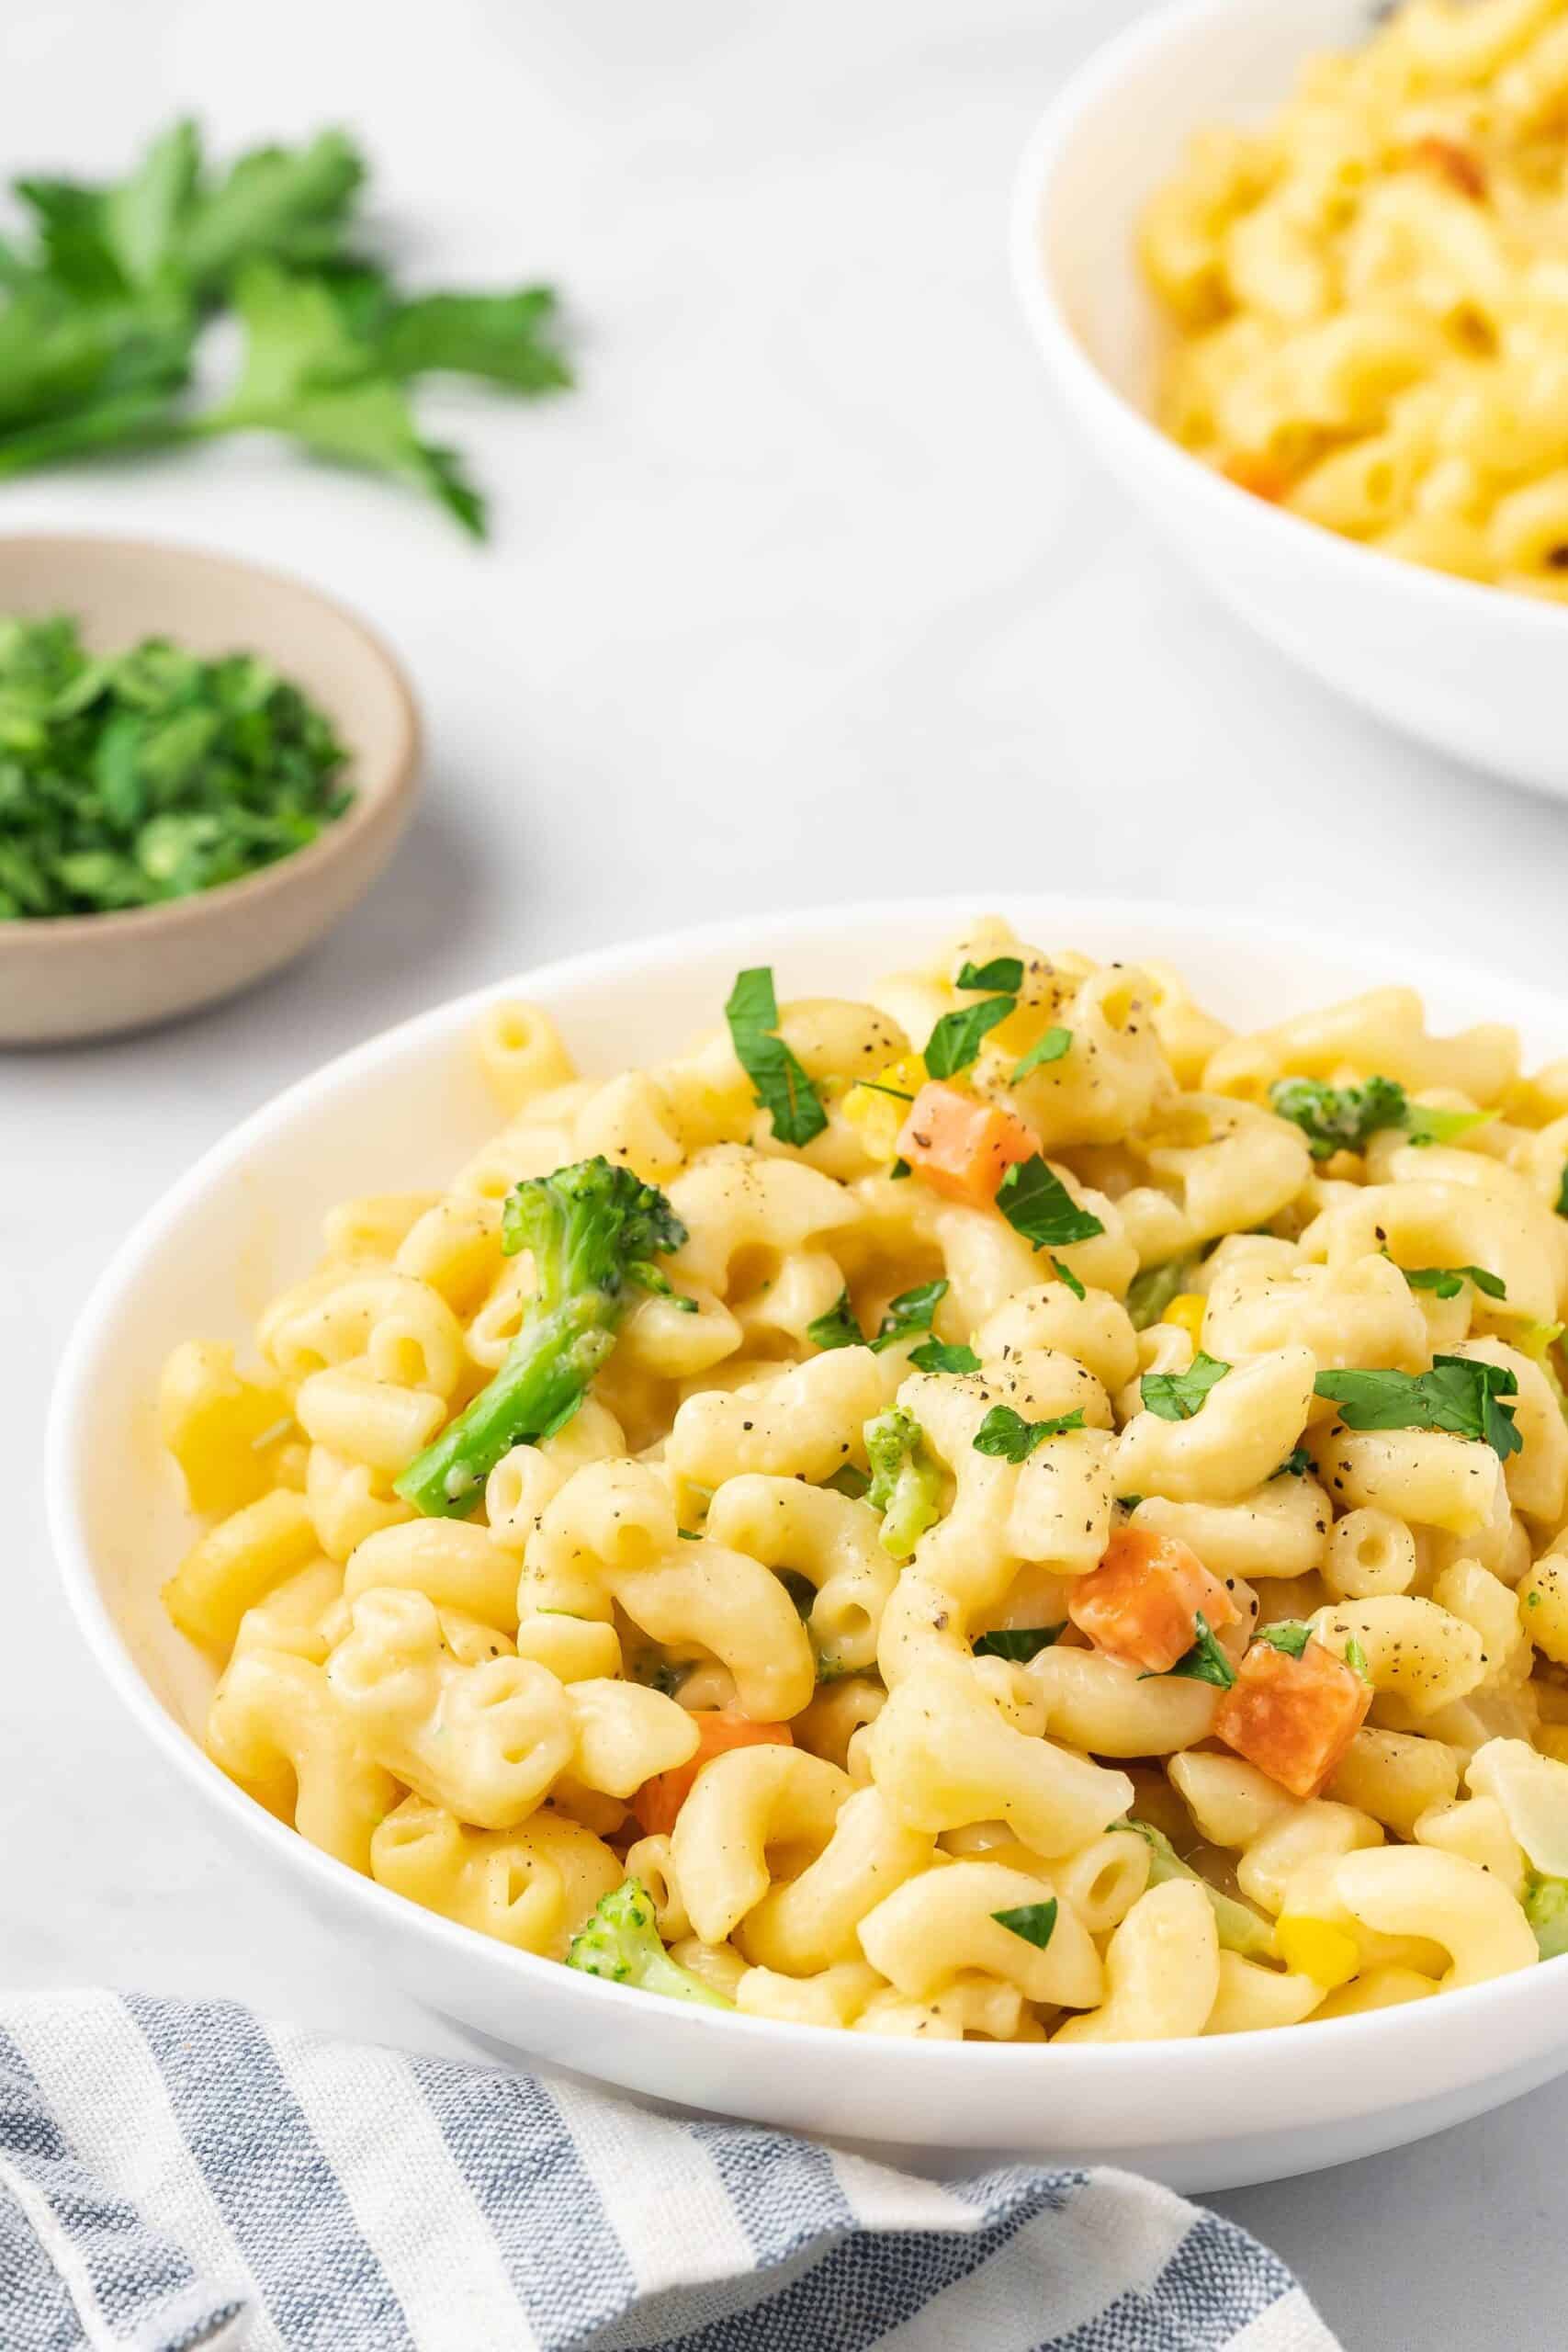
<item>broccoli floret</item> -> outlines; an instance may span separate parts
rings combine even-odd
[[[601,1900],[591,1918],[571,1941],[565,1964],[584,1973],[679,2000],[727,2009],[734,2005],[671,1959],[657,1934],[653,1901],[637,1879],[630,1877]]]
[[[1525,1914],[1535,1934],[1542,1960],[1568,1953],[1568,1880],[1531,1873],[1524,1898]]]
[[[863,1432],[872,1478],[864,1499],[885,1514],[880,1541],[894,1559],[909,1558],[920,1535],[941,1517],[942,1481],[941,1470],[926,1452],[921,1426],[912,1414],[896,1407],[865,1422]]]
[[[1375,1130],[1405,1125],[1409,1109],[1403,1086],[1380,1076],[1370,1077],[1363,1085],[1338,1088],[1303,1078],[1280,1079],[1270,1088],[1269,1103],[1276,1114],[1297,1125],[1307,1136],[1313,1159],[1323,1160],[1340,1149],[1361,1151]]]
[[[1132,1818],[1112,1826],[1139,1835],[1149,1847],[1151,1857],[1149,1884],[1158,1885],[1172,1880],[1190,1880],[1200,1885],[1213,1909],[1219,1945],[1244,1957],[1261,1961],[1275,1956],[1274,1933],[1268,1921],[1246,1904],[1224,1894],[1178,1856],[1168,1839],[1152,1825]]]
[[[654,1254],[678,1249],[687,1233],[661,1193],[601,1156],[517,1184],[504,1202],[502,1248],[511,1256],[526,1248],[532,1254],[536,1284],[519,1333],[495,1378],[398,1477],[396,1490],[425,1515],[467,1516],[490,1472],[513,1444],[545,1438],[564,1425],[581,1404],[596,1372],[609,1354],[635,1291],[671,1295],[668,1280],[652,1261]]]

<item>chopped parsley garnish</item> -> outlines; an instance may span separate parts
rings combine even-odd
[[[1561,1175],[1557,1197],[1554,1206],[1556,1214],[1568,1217],[1568,1162],[1565,1162]]]
[[[1235,1670],[1212,1632],[1202,1612],[1197,1611],[1194,1618],[1197,1638],[1193,1645],[1162,1678],[1143,1674],[1138,1679],[1190,1679],[1209,1684],[1221,1690],[1229,1690],[1236,1680]]]
[[[1002,1910],[991,1915],[997,1923],[1042,1951],[1048,1947],[1055,1927],[1058,1911],[1058,1900],[1053,1896],[1043,1901]]]
[[[930,1331],[935,1309],[950,1288],[946,1279],[939,1278],[896,1296],[890,1303],[870,1344],[877,1352],[907,1338]]]
[[[1314,1630],[1305,1622],[1285,1620],[1258,1629],[1254,1638],[1294,1659],[1300,1659]]]
[[[1352,1634],[1347,1641],[1344,1653],[1344,1661],[1364,1679],[1370,1679],[1370,1668],[1365,1650],[1357,1638]]]
[[[1515,1408],[1498,1399],[1517,1396],[1517,1378],[1511,1371],[1479,1360],[1438,1354],[1430,1372],[1416,1375],[1391,1369],[1333,1371],[1317,1374],[1314,1391],[1337,1404],[1344,1426],[1354,1430],[1412,1429],[1441,1431],[1488,1443],[1503,1460],[1522,1450],[1523,1441],[1514,1422]]]
[[[1270,1476],[1270,1481],[1284,1476],[1303,1476],[1313,1474],[1316,1468],[1314,1457],[1305,1446],[1297,1445]]]
[[[832,1307],[807,1326],[807,1335],[822,1351],[867,1344],[877,1352],[908,1337],[930,1331],[933,1312],[950,1286],[945,1279],[940,1278],[898,1295],[891,1301],[874,1337],[866,1342],[854,1315],[847,1288],[842,1291]]]
[[[211,661],[158,638],[107,657],[88,655],[73,618],[0,620],[0,921],[78,916],[156,905],[228,883],[305,847],[344,812],[354,797],[343,783],[347,756],[328,718],[260,657],[240,651]]]
[[[1125,1306],[1135,1329],[1144,1330],[1158,1321],[1174,1299],[1187,1290],[1198,1261],[1194,1259],[1182,1259],[1146,1268],[1134,1276],[1126,1294]]]
[[[791,1048],[776,1034],[779,1018],[772,967],[752,967],[739,974],[725,1010],[737,1057],[753,1087],[755,1105],[770,1114],[775,1137],[788,1146],[805,1146],[827,1127],[827,1115],[810,1079]]]
[[[993,1656],[1015,1663],[1027,1663],[1044,1649],[1055,1645],[1066,1629],[1066,1620],[1051,1625],[1017,1629],[997,1629],[978,1635],[972,1645],[976,1657]]]
[[[1072,1032],[1064,1026],[1048,1027],[1014,1066],[1009,1083],[1018,1085],[1037,1069],[1061,1059],[1069,1050],[1072,1041]]]
[[[916,1097],[908,1091],[889,1086],[879,1081],[861,1079],[854,1081],[854,1085],[858,1089],[880,1094],[905,1102],[912,1102]]]
[[[1297,1125],[1306,1136],[1314,1159],[1325,1159],[1340,1149],[1363,1151],[1373,1132],[1388,1128],[1402,1129],[1416,1145],[1449,1143],[1495,1118],[1495,1111],[1458,1112],[1411,1103],[1402,1084],[1374,1074],[1362,1084],[1338,1088],[1304,1078],[1282,1078],[1270,1088],[1269,1103],[1275,1114]]]
[[[963,1007],[938,1018],[924,1049],[923,1058],[930,1076],[937,1080],[951,1078],[973,1063],[987,1033],[1013,1012],[1017,1000],[1011,995],[987,997],[974,1005]]]
[[[1212,1388],[1229,1373],[1232,1367],[1200,1350],[1189,1369],[1181,1372],[1145,1374],[1139,1390],[1145,1408],[1163,1419],[1175,1422],[1192,1419],[1201,1408]]]
[[[982,1360],[972,1348],[964,1343],[947,1343],[932,1338],[912,1351],[910,1360],[912,1365],[927,1373],[963,1375],[979,1372]]]
[[[973,1441],[974,1451],[1021,1464],[1045,1440],[1085,1427],[1085,1413],[1081,1408],[1065,1416],[1035,1422],[1029,1421],[1009,1406],[995,1406],[988,1410]]]
[[[826,1351],[848,1346],[864,1345],[863,1335],[854,1316],[847,1286],[832,1306],[807,1325],[807,1335],[818,1349]]]
[[[1060,1258],[1053,1256],[1050,1261],[1054,1273],[1072,1293],[1081,1302],[1088,1296],[1085,1286],[1076,1274]]]
[[[912,1172],[909,1163],[898,1157],[893,1162],[888,1171],[889,1181],[898,1181],[909,1178]]]
[[[997,1205],[1010,1223],[1035,1249],[1058,1249],[1098,1237],[1106,1230],[1094,1214],[1075,1204],[1063,1182],[1038,1154],[1009,1168],[997,1193]]]
[[[1450,1299],[1458,1295],[1467,1279],[1486,1296],[1495,1299],[1506,1299],[1506,1285],[1500,1278],[1482,1268],[1467,1264],[1455,1267],[1430,1267],[1404,1270],[1408,1285],[1416,1290],[1431,1290],[1439,1299]]]
[[[1022,984],[1024,970],[1023,960],[1015,956],[1000,956],[977,967],[971,960],[965,960],[956,978],[955,987],[965,991],[1002,991],[1015,995]]]
[[[1135,1512],[1145,1498],[1142,1494],[1124,1494],[1115,1498],[1116,1505],[1130,1515]]]

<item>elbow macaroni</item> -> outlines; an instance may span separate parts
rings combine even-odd
[[[487,1017],[479,1053],[510,1123],[442,1194],[366,1194],[329,1218],[325,1261],[262,1316],[254,1370],[215,1341],[177,1349],[159,1391],[159,1427],[204,1524],[164,1589],[175,1624],[220,1664],[208,1750],[253,1797],[339,1860],[464,1927],[555,1962],[624,1875],[641,1881],[671,1956],[746,2014],[913,2039],[1091,2041],[1270,2030],[1413,1998],[1531,1963],[1530,1888],[1568,1870],[1568,1433],[1556,1337],[1568,1300],[1568,1230],[1554,1210],[1568,1139],[1562,1066],[1525,1081],[1506,1032],[1433,1037],[1412,994],[1390,989],[1234,1038],[1166,973],[1040,954],[994,922],[862,1007],[824,1000],[784,1006],[779,1028],[821,1095],[828,1125],[804,1148],[779,1142],[722,1032],[653,1069],[583,1080],[547,1015],[507,1006]],[[663,1187],[688,1236],[666,1259],[672,1295],[637,1295],[580,1410],[496,1453],[467,1518],[420,1516],[393,1482],[501,1368],[531,1312],[533,1266],[502,1249],[502,1199],[517,1179],[598,1152]],[[1072,1595],[1124,1527],[1197,1554],[1235,1603],[1215,1650],[1220,1680],[1285,1612],[1370,1679],[1372,1709],[1304,1799],[1222,1744],[1217,1680],[1144,1672],[1075,1628]],[[1076,1233],[1057,1247],[892,1166],[923,1035],[964,1002],[962,963],[1017,958],[1016,1002],[955,1082],[1026,1123]],[[1499,1117],[1444,1146],[1382,1130],[1325,1167],[1268,1099],[1281,1075],[1347,1085],[1377,1074]],[[1502,1376],[1521,1450],[1440,1428],[1349,1428],[1314,1385],[1325,1372],[1424,1375],[1440,1354]],[[1239,150],[1166,236],[1166,266],[1190,303],[1211,300],[1214,225],[1276,183],[1268,141]],[[917,1430],[921,1522],[889,1550],[865,1425],[892,1410]],[[1277,219],[1226,249],[1244,280],[1318,301],[1311,244],[1289,252]],[[1155,1410],[1143,1384],[1188,1376],[1201,1350],[1224,1371],[1184,1416]],[[1371,358],[1321,345],[1321,399],[1362,399]],[[1180,1294],[1147,1329],[1133,1279],[1172,1260]],[[929,1325],[872,1346],[893,1300],[930,1290]],[[1011,1083],[1017,1062],[1052,1027],[1069,1044]],[[999,1419],[1024,1431],[1019,1453],[976,1443]],[[1450,1266],[1464,1277],[1447,1297],[1409,1275]],[[1121,1833],[1131,1815],[1162,1831],[1177,1851]]]
[[[1140,241],[1144,270],[1175,332],[1156,412],[1168,433],[1234,482],[1323,526],[1417,563],[1556,601],[1568,601],[1568,360],[1563,347],[1561,220],[1568,186],[1561,133],[1567,32],[1562,2],[1408,0],[1353,54],[1313,61],[1292,99],[1257,134],[1209,134],[1146,210]]]

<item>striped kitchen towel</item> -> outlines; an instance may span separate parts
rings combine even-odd
[[[579,2345],[608,2352],[945,2352],[962,2343],[1012,2352],[1334,2352],[1335,2341],[1280,2262],[1235,2226],[1145,2181],[1114,2171],[1047,2170],[1021,2163],[943,2187],[769,2130],[660,2114],[576,2084],[357,2047],[265,2023],[238,2006],[79,1993],[0,2002],[0,2344],[6,2352],[559,2352]]]

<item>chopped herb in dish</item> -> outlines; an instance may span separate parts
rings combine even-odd
[[[74,619],[0,619],[0,920],[42,919],[119,911],[156,905],[233,881],[308,845],[350,805],[346,753],[327,716],[262,659],[240,650],[211,660],[152,637],[123,651],[95,657],[83,647]]]

